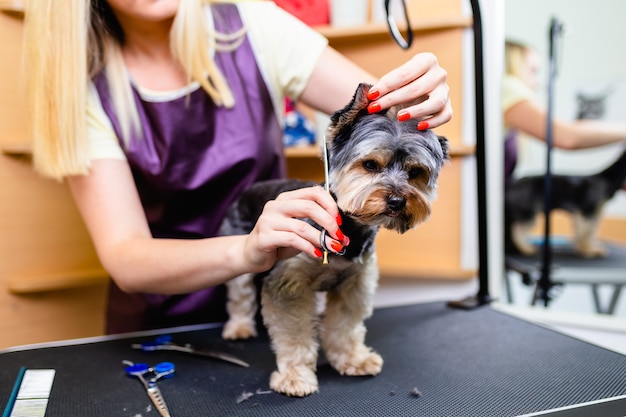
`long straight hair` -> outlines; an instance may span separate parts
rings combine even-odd
[[[505,40],[505,74],[521,77],[522,73],[528,54],[531,49],[528,45],[512,40]]]
[[[30,122],[33,146],[33,157],[35,169],[42,174],[60,180],[67,175],[83,175],[89,173],[90,163],[86,133],[86,109],[89,81],[103,70],[110,86],[112,99],[122,128],[123,141],[127,141],[133,131],[141,129],[128,75],[122,57],[123,31],[105,0],[64,0],[62,8],[56,0],[28,1],[25,17],[24,67],[27,74],[27,81]],[[212,33],[203,8],[210,0],[181,0],[170,34],[172,54],[179,62],[190,80],[198,82],[217,105],[227,107],[234,106],[234,98],[224,78],[212,58],[211,51],[235,49],[245,34],[245,28],[234,34],[227,35]]]

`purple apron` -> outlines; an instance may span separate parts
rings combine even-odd
[[[257,65],[248,38],[235,51],[215,53],[215,59],[235,98],[235,105],[233,109],[218,108],[201,88],[181,98],[166,102],[145,102],[133,88],[143,130],[140,137],[132,136],[128,146],[122,145],[130,165],[153,236],[157,238],[173,238],[192,239],[215,236],[228,206],[255,181],[285,177],[285,165],[282,143],[282,131],[277,121],[271,98]],[[107,312],[107,334],[225,320],[225,288],[221,286],[183,295],[125,294],[111,281]],[[233,33],[243,26],[236,6],[227,4],[212,6],[216,30],[222,33]],[[106,78],[101,73],[94,81],[105,111],[112,123],[117,135],[121,138],[121,129],[111,101]]]

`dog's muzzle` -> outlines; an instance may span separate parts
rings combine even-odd
[[[387,205],[390,214],[396,214],[396,215],[404,209],[406,205],[406,200],[404,197],[396,195],[392,195],[387,198]]]

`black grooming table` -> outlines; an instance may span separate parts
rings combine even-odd
[[[250,368],[164,351],[148,353],[130,349],[130,344],[154,339],[147,334],[136,334],[94,342],[76,342],[70,345],[4,352],[0,354],[0,410],[4,409],[21,366],[31,369],[54,368],[56,372],[46,416],[158,416],[138,380],[124,376],[122,360],[153,363],[172,360],[178,370],[174,378],[158,382],[173,417],[226,416],[424,416],[502,417],[523,415],[585,403],[594,403],[595,411],[578,414],[571,409],[550,414],[554,416],[584,416],[623,417],[626,409],[626,356],[590,344],[485,307],[469,311],[448,308],[443,302],[417,305],[378,309],[368,321],[367,342],[386,359],[382,373],[375,377],[348,377],[338,375],[321,356],[318,366],[320,392],[305,398],[292,398],[267,391],[269,375],[274,368],[274,360],[265,335],[248,342],[228,342],[220,340],[220,326],[169,331],[175,341],[215,347],[237,355],[251,364]],[[254,394],[243,401],[242,393]]]
[[[579,284],[590,285],[597,313],[613,314],[617,305],[622,289],[626,284],[626,247],[608,242],[601,243],[608,251],[607,256],[600,258],[584,258],[576,253],[572,244],[563,237],[556,237],[551,245],[552,251],[552,267],[550,276],[552,281],[559,284]],[[536,255],[530,256],[525,256],[517,254],[506,254],[506,271],[521,274],[525,282],[530,285],[538,282],[542,268],[542,245],[536,245],[538,250]],[[599,296],[599,286],[608,286],[613,288],[608,304],[603,305]],[[513,302],[508,274],[505,274],[505,282],[509,302]]]

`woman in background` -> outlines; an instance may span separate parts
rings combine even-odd
[[[360,81],[371,83],[369,112],[376,112],[401,103],[405,107],[397,117],[422,129],[434,128],[450,120],[452,114],[445,72],[431,53],[421,53],[377,80],[329,47],[326,39],[269,1],[212,2],[199,0],[68,0],[38,0],[30,3],[26,15],[26,39],[35,165],[42,174],[66,181],[92,238],[101,263],[112,277],[107,310],[107,332],[112,333],[225,320],[224,288],[219,284],[244,273],[270,270],[275,261],[302,252],[320,258],[320,232],[297,218],[309,217],[329,232],[337,248],[350,243],[340,230],[341,220],[334,200],[320,186],[289,192],[268,203],[252,232],[244,236],[216,237],[227,207],[254,182],[286,176],[282,145],[282,110],[285,96],[329,114],[347,105]]]
[[[526,45],[512,41],[505,41],[505,72],[502,88],[503,119],[505,130],[505,185],[513,178],[513,174],[517,161],[517,136],[521,132],[543,141],[546,141],[547,110],[536,102],[535,95],[539,85],[538,75],[541,61],[535,50]],[[626,142],[626,123],[610,122],[595,120],[576,120],[569,122],[556,119],[553,122],[553,138],[552,142],[554,147],[569,150],[590,148],[618,142]]]

